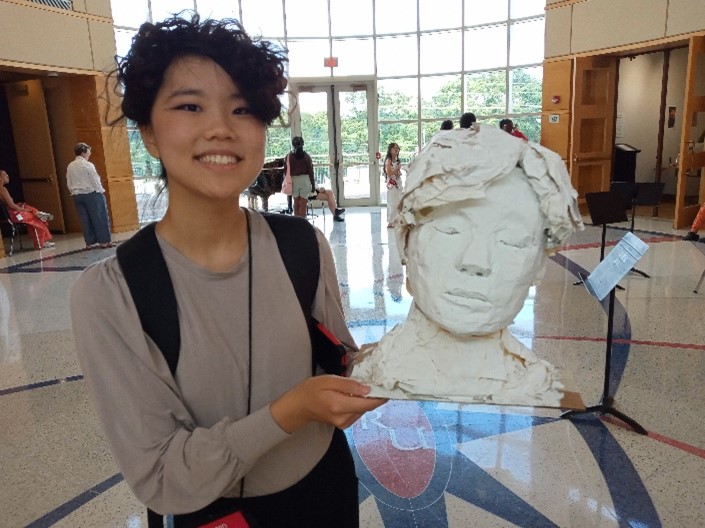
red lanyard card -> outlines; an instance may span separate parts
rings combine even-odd
[[[250,526],[242,513],[238,511],[202,526],[199,528],[249,528]]]

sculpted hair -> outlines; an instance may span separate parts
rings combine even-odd
[[[279,97],[285,90],[287,83],[284,72],[285,55],[283,51],[270,42],[250,38],[240,23],[233,19],[214,20],[208,19],[201,21],[198,14],[193,14],[190,20],[176,16],[157,23],[143,23],[133,40],[131,48],[124,57],[116,57],[117,67],[112,73],[122,91],[121,116],[114,122],[126,117],[141,125],[149,124],[152,108],[168,67],[177,58],[192,55],[210,58],[220,66],[235,82],[248,103],[253,115],[268,126],[281,115],[282,107]]]

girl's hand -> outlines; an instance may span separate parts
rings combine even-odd
[[[378,407],[388,400],[377,398],[363,398],[370,391],[369,387],[351,379],[330,375],[323,375],[310,378],[302,382],[273,402],[270,407],[270,411],[277,424],[286,432],[291,433],[310,422],[320,422],[330,424],[342,429],[348,427],[356,421],[365,413]]]

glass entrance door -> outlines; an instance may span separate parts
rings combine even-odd
[[[378,163],[375,157],[376,106],[372,81],[340,82],[298,82],[292,79],[291,102],[292,135],[297,135],[299,130],[305,142],[305,150],[312,156],[317,186],[332,188],[341,207],[357,205],[379,205],[379,188],[377,184]]]

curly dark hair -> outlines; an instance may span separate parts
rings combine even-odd
[[[471,128],[472,124],[476,122],[476,118],[475,114],[471,112],[467,112],[462,115],[459,120],[459,124],[460,128],[466,128],[464,129]]]
[[[211,59],[221,67],[237,85],[255,117],[268,126],[283,112],[280,97],[287,85],[284,68],[285,52],[269,42],[251,38],[237,20],[231,19],[216,20],[210,19],[201,20],[198,14],[192,13],[190,19],[182,18],[184,12],[158,23],[143,23],[134,38],[129,52],[123,57],[116,57],[117,67],[112,73],[122,91],[121,115],[116,121],[126,117],[141,125],[150,124],[151,111],[167,69],[175,59],[188,55],[204,56]]]

